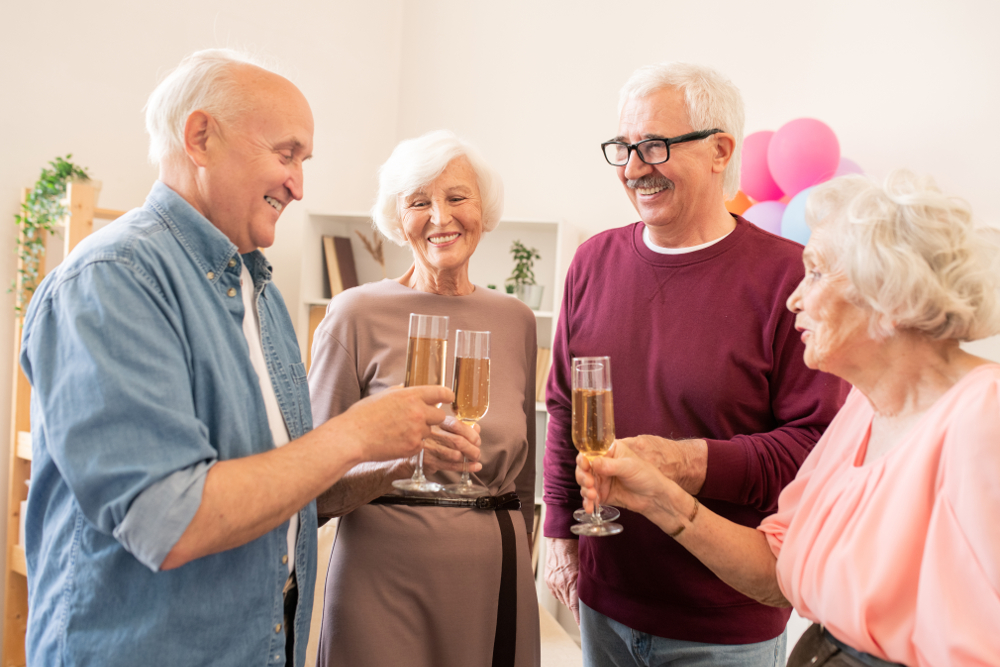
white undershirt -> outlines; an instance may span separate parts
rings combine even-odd
[[[675,248],[666,248],[654,244],[651,238],[649,227],[645,225],[643,233],[643,241],[648,248],[653,251],[662,254],[675,255],[689,253],[709,247],[721,241],[735,230],[732,230],[721,237],[703,244],[689,247]]]
[[[255,291],[253,281],[245,263],[242,267],[240,283],[241,287],[241,294],[245,311],[243,322],[243,331],[247,341],[251,363],[258,377],[271,433],[276,447],[280,447],[288,443],[290,439],[269,375],[263,353],[258,314],[253,296]],[[291,516],[287,536],[288,562],[289,574],[294,570],[295,548],[299,518],[297,513]]]

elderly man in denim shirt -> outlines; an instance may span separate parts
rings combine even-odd
[[[30,598],[26,647],[29,665],[304,665],[316,568],[316,497],[359,462],[412,456],[428,436],[439,440],[441,467],[459,467],[462,454],[478,458],[479,436],[434,406],[453,398],[442,386],[402,389],[380,394],[313,430],[305,371],[287,310],[271,279],[270,266],[258,248],[271,246],[281,209],[303,194],[302,164],[312,151],[313,119],[305,98],[290,82],[227,50],[198,52],[187,59],[153,92],[146,110],[152,157],[160,166],[160,176],[144,206],[87,239],[41,284],[25,319],[21,364],[32,385],[33,482],[29,493],[26,544]]]

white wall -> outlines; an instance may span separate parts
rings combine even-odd
[[[683,60],[708,64],[728,74],[745,95],[748,132],[777,128],[793,118],[809,116],[823,120],[836,131],[843,152],[876,178],[901,165],[934,176],[944,191],[967,199],[981,221],[1000,226],[1000,199],[995,195],[999,176],[1000,132],[996,131],[1000,101],[1000,42],[993,33],[1000,22],[1000,4],[991,0],[875,0],[806,3],[798,0],[745,1],[651,0],[611,3],[604,0],[509,0],[503,3],[405,0],[399,132],[401,139],[440,127],[449,127],[479,146],[505,178],[508,217],[568,220],[588,235],[638,219],[613,172],[600,155],[598,144],[617,133],[617,91],[636,67],[653,62]],[[975,345],[975,352],[1000,360],[1000,337]]]
[[[306,169],[306,199],[286,210],[270,257],[277,267],[276,279],[293,309],[299,300],[298,267],[304,211],[363,211],[371,204],[376,170],[398,139],[448,126],[477,144],[506,178],[508,217],[539,220],[566,219],[588,234],[635,220],[635,214],[596,145],[616,132],[616,90],[638,65],[674,59],[704,62],[727,72],[745,93],[749,131],[773,129],[798,116],[814,116],[827,122],[839,136],[844,154],[878,177],[897,165],[933,174],[944,189],[968,199],[981,219],[1000,224],[997,109],[1000,104],[1000,43],[992,33],[1000,21],[1000,5],[992,0],[916,1],[767,2],[668,0],[508,0],[502,3],[464,0],[291,0],[280,4],[261,0],[177,0],[168,4],[102,0],[88,4],[11,2],[0,7],[5,33],[0,43],[0,220],[10,221],[21,188],[33,182],[46,161],[69,152],[104,183],[101,206],[126,209],[142,202],[156,173],[145,161],[146,140],[140,113],[146,97],[164,72],[193,50],[214,46],[252,47],[275,57],[309,98],[316,118],[316,158]],[[10,405],[12,297],[0,291],[0,406]],[[14,275],[14,226],[0,222],[0,286],[7,286]],[[994,338],[975,349],[1000,360],[1000,342]],[[9,434],[9,413],[0,408],[0,433]],[[7,456],[0,456],[0,479],[6,480]]]

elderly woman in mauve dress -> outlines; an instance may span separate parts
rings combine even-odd
[[[449,316],[450,353],[457,329],[490,332],[490,409],[478,424],[480,435],[452,418],[436,432],[440,443],[425,441],[424,471],[433,482],[452,483],[459,481],[462,451],[470,455],[473,477],[488,489],[484,510],[450,498],[427,505],[395,490],[391,482],[412,476],[414,459],[359,465],[317,500],[320,517],[341,517],[327,578],[318,662],[320,666],[526,667],[540,664],[538,608],[530,557],[535,475],[535,381],[536,323],[532,311],[517,299],[470,283],[469,264],[485,233],[497,227],[503,206],[503,183],[475,149],[446,130],[401,142],[379,172],[380,186],[372,218],[386,238],[411,248],[415,262],[403,276],[354,288],[335,296],[315,333],[309,382],[315,424],[339,415],[361,398],[403,383],[410,313]],[[449,358],[446,378],[452,378],[453,359]]]
[[[699,506],[697,500],[618,440],[606,460],[577,459],[577,474],[588,506],[597,497],[645,514],[735,589],[768,605],[789,606],[816,623],[804,634],[788,659],[791,666],[903,664],[911,667],[1000,665],[1000,365],[961,350],[959,343],[1000,333],[1000,277],[995,230],[974,228],[968,205],[942,194],[931,181],[898,170],[880,187],[861,176],[842,177],[817,187],[807,202],[807,221],[814,231],[804,251],[805,277],[788,301],[805,345],[805,365],[838,375],[855,386],[847,401],[779,499],[778,511],[755,529],[738,526]]]

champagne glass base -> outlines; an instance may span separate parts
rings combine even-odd
[[[479,497],[489,495],[489,489],[483,485],[469,483],[469,484],[459,482],[451,484],[445,485],[444,489],[447,493],[464,497]]]
[[[594,523],[578,524],[571,527],[571,532],[577,535],[584,536],[606,536],[618,534],[622,532],[623,528],[620,524],[614,523],[605,523]]]
[[[602,522],[611,522],[620,518],[620,511],[616,508],[612,506],[601,505],[599,515]],[[594,523],[593,515],[589,512],[586,512],[582,507],[573,513],[573,518],[580,523]]]
[[[443,490],[443,486],[438,483],[429,481],[425,479],[421,480],[415,480],[411,478],[399,479],[392,482],[393,487],[404,491],[428,493],[436,493]]]

